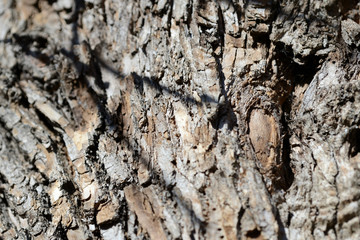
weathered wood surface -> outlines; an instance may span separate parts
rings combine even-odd
[[[360,239],[360,52],[360,2],[351,0],[336,1],[330,0],[293,1],[287,0],[211,0],[138,0],[0,0],[0,239],[287,239]]]

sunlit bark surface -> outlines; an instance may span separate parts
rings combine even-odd
[[[285,239],[360,239],[360,2],[351,0],[232,0],[13,0],[0,0],[0,239]]]

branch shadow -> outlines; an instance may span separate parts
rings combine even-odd
[[[183,201],[176,191],[173,191],[173,185],[167,185],[162,175],[151,165],[151,161],[141,157],[138,151],[142,147],[131,142],[131,136],[129,136],[118,127],[123,125],[122,120],[115,114],[111,114],[108,110],[106,104],[106,96],[97,94],[91,86],[88,80],[90,76],[95,78],[96,84],[104,91],[111,87],[108,82],[104,82],[102,77],[101,68],[112,73],[117,77],[123,80],[127,77],[120,71],[99,57],[96,51],[90,49],[92,57],[89,64],[80,61],[75,52],[75,46],[80,44],[78,31],[80,15],[85,6],[84,0],[75,0],[74,11],[69,21],[72,21],[72,31],[71,46],[69,50],[61,47],[60,53],[71,61],[77,72],[82,76],[81,78],[86,84],[87,89],[98,104],[99,111],[103,120],[103,127],[114,127],[120,136],[118,141],[123,143],[138,161],[140,163],[146,165],[152,178],[167,189],[175,199],[175,201]],[[214,99],[213,97],[206,94],[199,95],[201,102],[188,93],[181,93],[166,86],[151,78],[139,75],[138,73],[132,72],[131,75],[137,89],[143,89],[145,85],[161,94],[165,94],[180,100],[185,105],[192,105],[203,106],[209,103],[220,104],[218,99]],[[29,45],[36,41],[43,45],[47,45],[47,40],[45,41],[41,38],[34,38],[33,36],[19,35],[14,34],[15,40],[22,48],[25,53],[49,65],[52,56],[47,56],[36,50],[32,50]],[[214,118],[211,122],[214,128],[218,129],[222,127],[223,119],[237,119],[231,108],[225,87],[223,73],[220,77],[220,83],[222,90],[222,94],[225,98],[225,104],[220,106],[219,110]],[[199,222],[202,227],[206,224],[197,217],[193,209],[191,209],[191,205],[184,203],[193,217],[194,221]],[[6,43],[11,43],[12,39],[5,39],[0,41]],[[222,68],[220,62],[218,62],[219,73],[222,73]],[[131,181],[127,184],[136,184],[136,181]],[[245,10],[248,5],[250,1],[246,1]],[[229,124],[231,130],[235,123]],[[233,1],[225,0],[230,2],[234,5]],[[280,50],[286,48],[282,46]],[[277,14],[286,14],[280,12]],[[285,59],[293,58],[291,56]],[[146,187],[148,184],[141,186]]]
[[[98,56],[94,50],[91,51],[92,58],[89,64],[80,61],[75,52],[75,46],[80,44],[78,30],[78,23],[81,12],[85,5],[84,0],[76,0],[73,14],[70,20],[72,23],[72,36],[70,49],[60,48],[59,51],[65,58],[69,59],[77,72],[80,76],[80,80],[84,81],[88,91],[93,99],[97,104],[103,123],[103,129],[110,128],[114,129],[120,136],[119,142],[127,147],[132,154],[135,161],[146,166],[151,176],[150,182],[140,187],[144,188],[148,186],[152,183],[165,187],[169,192],[173,201],[179,202],[183,202],[183,197],[178,195],[177,191],[173,191],[174,185],[167,185],[162,175],[152,166],[151,161],[144,158],[138,153],[142,146],[137,146],[130,142],[131,136],[126,135],[118,126],[124,125],[116,115],[109,112],[106,105],[106,96],[97,94],[91,86],[88,79],[90,77],[94,77],[97,85],[104,91],[110,87],[108,82],[103,82],[101,72],[101,68],[103,68],[121,79],[126,79],[125,75]],[[135,85],[139,89],[146,85],[162,94],[167,94],[174,98],[178,99],[185,104],[191,104],[201,106],[207,103],[219,103],[216,99],[206,94],[200,95],[201,101],[197,101],[192,95],[182,93],[172,90],[168,87],[163,85],[148,77],[143,77],[132,71],[131,75]],[[33,43],[40,43],[40,49],[48,44],[48,40],[40,35],[31,35],[23,33],[21,34],[14,34],[15,41],[21,48],[25,54],[37,59],[46,64],[51,64],[51,56],[41,53],[41,50],[32,48]],[[195,213],[191,204],[183,203],[183,205],[191,215],[194,221],[196,222],[204,229],[205,222],[200,219]],[[12,39],[4,39],[3,43],[12,42]],[[128,184],[138,184],[133,180],[129,180]],[[126,186],[119,186],[122,188]]]

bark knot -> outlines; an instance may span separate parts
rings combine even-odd
[[[277,153],[278,148],[280,145],[280,140],[279,127],[274,117],[270,115],[261,109],[254,109],[251,113],[250,117],[249,126],[249,136],[255,152],[257,158],[262,166],[263,170],[267,171],[276,165]]]

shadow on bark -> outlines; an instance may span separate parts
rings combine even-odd
[[[97,103],[102,120],[102,128],[93,145],[89,146],[89,154],[96,154],[98,140],[100,136],[108,128],[115,128],[120,137],[116,140],[125,145],[139,163],[144,164],[150,172],[151,178],[143,187],[157,183],[162,186],[170,192],[175,201],[182,202],[182,197],[172,190],[174,186],[168,186],[165,182],[163,177],[154,168],[149,160],[141,157],[139,153],[140,147],[132,143],[131,136],[126,136],[119,128],[122,124],[121,120],[114,114],[110,114],[106,106],[106,96],[98,95],[91,87],[87,79],[88,76],[94,77],[97,85],[103,90],[110,88],[109,83],[103,81],[101,74],[101,68],[105,69],[121,79],[126,77],[124,74],[101,59],[95,51],[91,51],[92,58],[89,65],[78,60],[74,51],[75,45],[79,45],[78,26],[79,15],[85,5],[84,0],[75,1],[75,6],[74,13],[70,20],[72,22],[72,38],[70,51],[64,48],[60,49],[61,53],[72,62],[81,79],[84,81],[88,91]],[[224,103],[219,103],[219,99],[215,99],[207,94],[203,94],[199,96],[201,101],[196,100],[193,96],[187,93],[182,93],[173,90],[148,77],[139,76],[138,73],[131,73],[135,86],[139,89],[143,89],[144,84],[162,94],[167,94],[174,98],[178,99],[186,105],[191,104],[202,106],[208,103],[214,103],[219,104],[218,111],[210,121],[215,130],[221,128],[224,123],[230,119],[231,123],[228,123],[230,130],[236,125],[236,117],[230,105],[224,85],[224,76],[220,74],[220,82],[222,90],[222,94],[225,98]],[[302,67],[291,60],[294,57],[292,51],[286,48],[286,46],[278,45],[276,50],[281,53],[279,56],[283,63],[290,65],[288,74],[297,76],[291,80],[293,85],[309,83],[313,78],[317,70],[318,61],[313,61],[314,65],[309,68]],[[32,50],[29,46],[35,41],[41,46],[48,44],[47,39],[41,36],[19,35],[14,34],[14,38],[26,54],[38,59],[45,64],[50,64],[52,56],[48,56],[38,51]],[[290,167],[290,148],[289,139],[290,133],[287,124],[288,120],[285,115],[291,113],[291,105],[287,100],[283,106],[284,115],[282,120],[286,132],[285,133],[283,154],[287,184],[281,187],[286,190],[291,186],[294,177]],[[359,152],[358,137],[355,136],[360,132],[356,129],[349,139],[351,143],[350,154],[355,155]],[[193,217],[194,221],[199,222],[201,226],[205,229],[205,223],[198,218],[189,204],[184,203],[184,205]],[[249,232],[247,236],[251,238],[260,236],[260,232],[254,230],[253,232]],[[127,185],[136,183],[133,181],[129,181],[124,185],[118,187],[122,190]],[[70,193],[75,191],[70,183],[67,185]],[[282,230],[284,227],[280,219],[277,219]],[[11,39],[0,40],[6,43],[12,42]],[[221,65],[218,61],[219,72],[222,73]],[[309,66],[310,61],[304,66]],[[239,212],[239,216],[243,214],[243,212]],[[95,157],[90,159],[96,161]],[[246,7],[249,1],[246,1]]]

